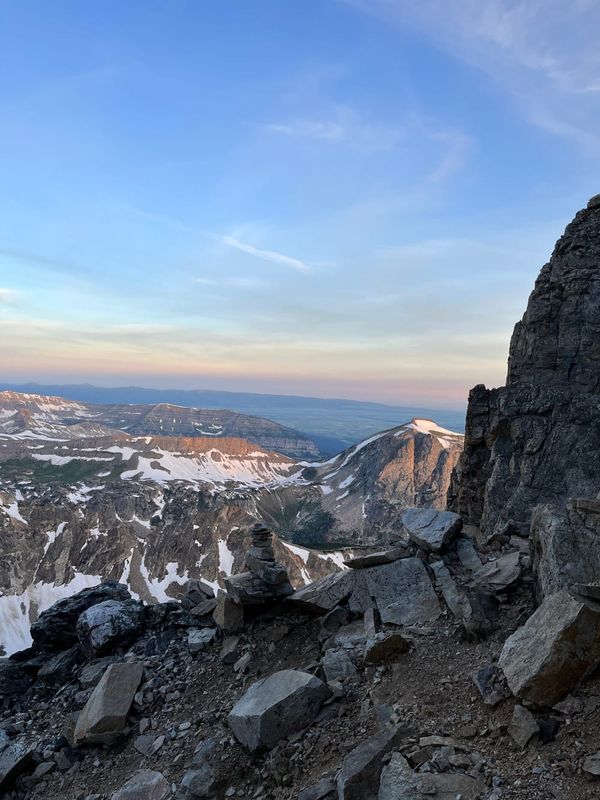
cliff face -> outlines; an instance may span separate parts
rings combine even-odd
[[[600,578],[600,557],[595,546],[586,559],[579,553],[595,540],[600,520],[600,503],[596,500],[600,487],[600,202],[597,196],[575,218],[557,244],[549,262],[542,268],[522,320],[516,326],[511,341],[507,385],[491,391],[479,385],[470,392],[465,435],[465,448],[451,485],[449,504],[470,523],[480,526],[484,534],[531,534],[539,597],[575,581]]]

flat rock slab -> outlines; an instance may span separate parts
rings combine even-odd
[[[482,797],[486,787],[482,781],[462,773],[415,773],[402,755],[394,752],[388,765],[382,771],[379,793],[375,796],[376,800],[429,800],[433,797],[437,800],[456,800],[457,796],[464,800],[477,800]]]
[[[341,769],[337,779],[338,800],[371,800],[377,797],[384,756],[399,745],[406,731],[400,727],[396,727],[382,731],[363,742],[353,749],[344,757]]]
[[[357,575],[364,576],[368,595],[374,599],[383,622],[401,625],[409,625],[432,621],[438,618],[441,612],[439,601],[423,563],[419,558],[413,557],[399,560],[390,564],[359,571]]]
[[[111,800],[164,800],[171,795],[170,785],[162,773],[155,771],[145,769],[139,771],[135,774],[118,790],[112,794]]]
[[[272,748],[281,740],[302,729],[313,721],[317,715],[323,702],[330,696],[330,690],[321,680],[307,673],[295,670],[281,670],[253,684],[236,703],[228,717],[229,725],[238,741],[251,751]]]
[[[361,569],[373,566],[377,566],[393,562],[399,559],[411,556],[411,551],[403,547],[397,547],[383,551],[380,551],[353,557],[344,561],[345,565],[353,569]]]
[[[317,613],[327,613],[341,603],[346,602],[351,610],[362,614],[370,608],[378,608],[382,621],[400,625],[410,625],[435,620],[441,613],[439,602],[424,564],[419,558],[412,556],[381,565],[335,573],[304,587],[293,594],[287,601]]]
[[[144,672],[144,665],[135,661],[109,665],[77,719],[74,734],[74,742],[76,746],[84,744],[112,744],[121,734],[125,727],[127,715]]]
[[[463,523],[461,517],[453,512],[430,509],[415,508],[404,511],[401,517],[402,524],[411,540],[425,551],[439,553],[443,552],[458,534],[462,528]]]
[[[482,566],[481,560],[471,540],[463,536],[457,538],[455,545],[457,555],[463,567],[471,571],[475,571]]]
[[[337,573],[333,573],[306,586],[296,591],[287,598],[287,602],[316,613],[325,613],[330,611],[350,596],[355,588],[355,573],[351,571],[343,571]]]
[[[513,586],[519,579],[521,574],[520,562],[520,555],[519,551],[514,551],[484,564],[481,568],[475,571],[472,575],[471,585],[481,589],[488,590],[494,592],[501,592]]]
[[[600,612],[572,598],[567,590],[562,590],[545,599],[524,625],[506,640],[498,662],[514,696],[544,706],[555,705],[600,664]]]

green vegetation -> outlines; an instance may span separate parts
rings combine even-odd
[[[29,480],[35,484],[55,484],[68,485],[89,480],[97,480],[99,472],[106,472],[110,471],[110,475],[104,476],[103,480],[111,480],[119,477],[122,465],[118,463],[80,460],[74,459],[66,464],[58,466],[46,461],[41,461],[31,458],[18,459],[14,458],[0,463],[0,480],[13,482],[25,480]]]

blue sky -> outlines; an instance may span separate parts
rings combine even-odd
[[[568,220],[600,187],[600,51],[596,45],[600,6],[591,0],[485,0],[304,0],[300,3],[277,0],[135,0],[97,3],[0,0],[0,369],[6,380],[89,381],[104,385],[134,384],[340,396],[445,407],[462,405],[470,385],[503,383],[509,337],[539,270]]]

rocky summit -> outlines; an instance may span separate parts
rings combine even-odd
[[[0,663],[0,793],[9,800],[196,800],[428,800],[590,800],[598,796],[600,775],[600,452],[596,365],[600,352],[600,200],[597,196],[569,225],[538,280],[511,343],[507,385],[498,389],[474,388],[470,397],[463,453],[461,437],[421,419],[366,439],[330,461],[306,463],[260,454],[270,485],[201,484],[196,470],[190,483],[167,480],[161,473],[180,470],[191,452],[153,441],[62,439],[62,443],[5,433],[11,484],[2,488],[2,568],[11,587],[26,572],[20,594],[4,595],[3,631],[12,631],[14,648]],[[58,458],[91,460],[89,484],[39,490],[40,476],[13,456],[21,446],[30,466],[36,453],[59,469]],[[321,548],[342,532],[352,535],[352,547],[331,551],[301,547],[291,534],[290,523]],[[27,636],[15,637],[14,622],[27,623]]]

